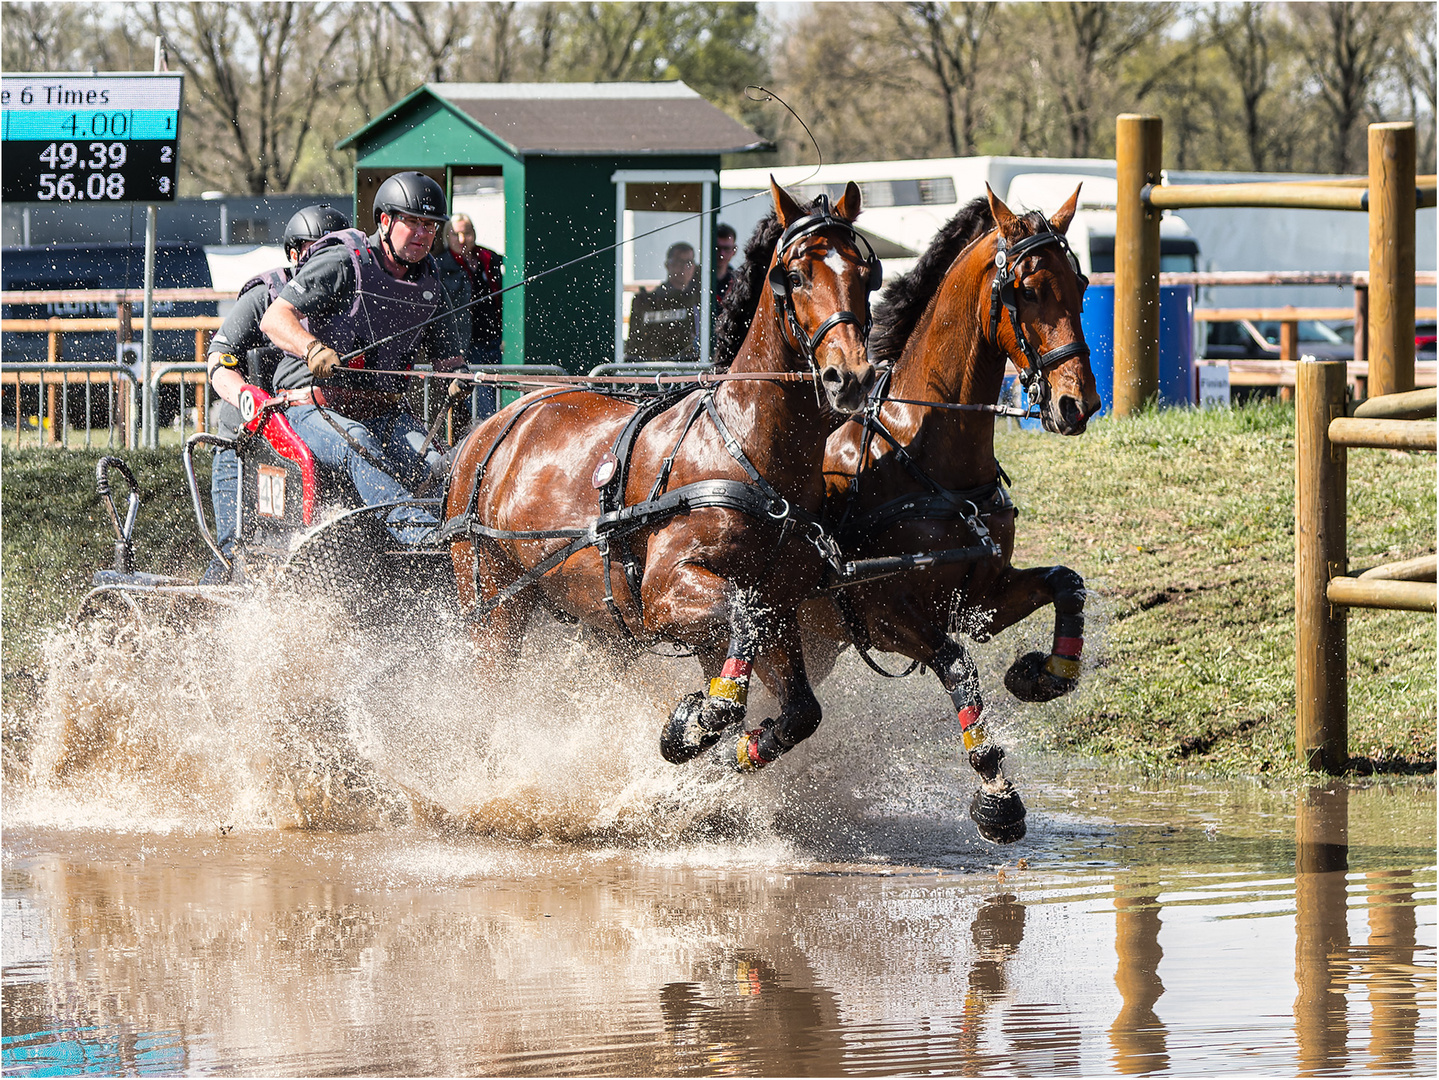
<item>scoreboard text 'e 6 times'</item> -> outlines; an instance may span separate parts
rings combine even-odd
[[[0,187],[0,198],[7,202],[165,202],[176,198],[179,126],[184,76],[176,74],[104,73],[7,75],[0,79]]]

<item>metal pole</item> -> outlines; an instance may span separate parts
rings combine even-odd
[[[1159,183],[1162,163],[1162,121],[1160,117],[1126,114],[1118,116],[1116,154],[1118,193],[1115,251],[1115,324],[1114,333],[1113,414],[1119,418],[1137,412],[1148,400],[1157,399],[1159,383],[1159,211],[1146,206],[1143,199],[1144,186]]]
[[[1295,514],[1296,690],[1296,755],[1309,768],[1341,773],[1347,763],[1347,624],[1345,608],[1331,604],[1326,594],[1330,579],[1347,573],[1347,451],[1328,440],[1329,422],[1345,414],[1346,364],[1342,361],[1304,361],[1296,365],[1296,485]]]
[[[157,207],[150,203],[146,208],[142,350],[142,445],[151,448],[158,447],[158,433],[157,412],[151,380],[153,333],[153,300]],[[165,69],[163,40],[157,36],[154,49],[154,70],[158,73]]]
[[[1414,352],[1416,168],[1415,132],[1413,122],[1371,124],[1368,130],[1369,194],[1369,394],[1376,397],[1414,389]]]

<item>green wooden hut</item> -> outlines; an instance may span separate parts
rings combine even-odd
[[[504,296],[504,362],[557,363],[576,373],[622,357],[626,298],[664,274],[655,254],[679,238],[695,244],[700,281],[711,282],[721,154],[768,148],[769,144],[681,82],[654,83],[432,83],[420,87],[337,145],[356,152],[356,223],[369,229],[374,192],[386,177],[400,170],[420,170],[442,183],[456,209],[465,209],[458,192],[483,192],[502,201],[502,237],[506,286],[545,274]],[[701,354],[708,357],[709,289],[702,289]],[[492,237],[500,230],[498,218],[488,224]]]

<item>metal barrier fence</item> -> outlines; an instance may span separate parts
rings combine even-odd
[[[1355,576],[1349,575],[1347,548],[1347,447],[1436,451],[1436,390],[1426,389],[1373,397],[1346,416],[1345,364],[1341,361],[1299,363],[1296,404],[1295,592],[1296,606],[1296,752],[1305,765],[1337,774],[1347,766],[1347,606],[1436,613],[1435,555],[1374,567]]]
[[[118,430],[119,446],[130,449],[136,445],[136,422],[139,416],[139,378],[129,366],[114,363],[48,362],[0,363],[0,385],[15,385],[14,416],[17,448],[22,445],[28,422],[24,414],[22,386],[33,384],[37,387],[36,444],[42,446],[48,442],[66,449],[71,444],[70,395],[80,381],[71,382],[72,376],[83,376],[84,428],[84,447],[94,445],[94,375],[104,375],[106,447],[115,449]]]

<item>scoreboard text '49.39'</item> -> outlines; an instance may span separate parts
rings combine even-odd
[[[176,198],[182,75],[141,73],[5,75],[0,81],[0,198],[8,202],[163,202]]]

